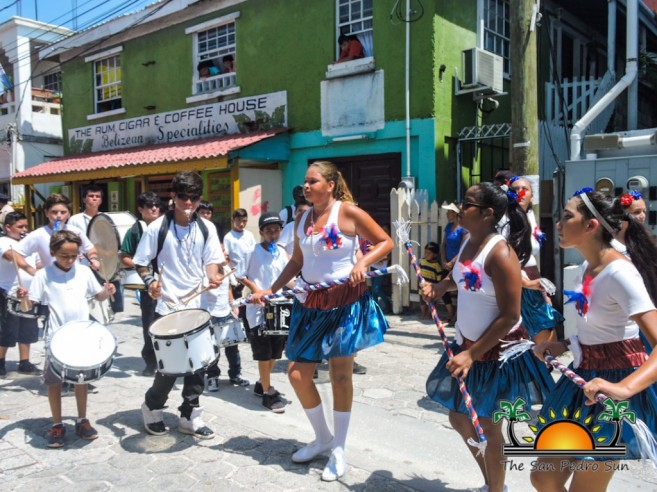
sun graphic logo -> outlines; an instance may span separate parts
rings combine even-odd
[[[509,444],[503,445],[503,455],[508,456],[540,456],[555,457],[600,456],[618,457],[627,455],[626,445],[619,444],[623,419],[635,424],[636,420],[635,413],[629,410],[629,402],[625,401],[616,403],[611,399],[604,400],[605,411],[598,415],[597,420],[613,424],[613,435],[598,436],[604,425],[594,422],[594,416],[590,415],[581,420],[582,412],[578,408],[571,416],[565,407],[559,415],[552,409],[548,410],[549,420],[542,416],[538,416],[538,425],[528,425],[534,436],[524,436],[518,440],[515,427],[519,422],[528,422],[532,419],[524,409],[526,402],[521,397],[512,402],[502,400],[499,404],[500,410],[493,413],[493,424],[504,420],[508,421],[507,435]]]

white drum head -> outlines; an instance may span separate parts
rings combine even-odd
[[[93,321],[73,321],[65,324],[54,333],[50,342],[49,350],[56,360],[69,367],[82,368],[88,368],[101,364],[111,358],[116,349],[116,340],[110,331],[102,325]]]
[[[189,309],[168,314],[157,320],[150,326],[149,331],[153,336],[166,338],[166,337],[176,338],[186,334],[206,325],[210,320],[210,316],[208,312],[201,309]]]

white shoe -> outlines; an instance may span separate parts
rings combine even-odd
[[[150,410],[144,401],[141,407],[142,415],[145,429],[149,434],[159,436],[166,434],[168,430],[163,421],[163,415],[164,409]]]
[[[305,463],[311,461],[316,457],[321,454],[331,450],[333,442],[333,436],[325,443],[321,443],[314,441],[296,451],[292,456],[292,461],[296,463]]]
[[[202,407],[195,407],[192,411],[189,419],[181,416],[179,420],[179,431],[182,433],[189,434],[201,439],[210,439],[214,437],[214,433],[204,422],[201,417],[202,411]]]
[[[332,452],[328,462],[323,471],[321,479],[328,482],[335,481],[344,476],[347,467],[346,462],[346,457],[344,449],[341,447],[337,447]]]
[[[219,391],[219,378],[217,377],[208,377],[207,380],[207,391],[211,392],[215,392]]]

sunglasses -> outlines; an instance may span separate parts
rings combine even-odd
[[[460,204],[460,209],[463,211],[467,210],[472,207],[481,208],[488,208],[483,205],[467,201],[462,201]]]
[[[142,207],[145,208],[159,208],[159,204],[157,203],[147,203]]]
[[[176,197],[182,201],[186,201],[189,200],[193,202],[200,200],[200,195],[198,194],[192,194],[178,193],[177,192]]]

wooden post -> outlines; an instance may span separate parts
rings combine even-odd
[[[538,175],[538,139],[537,64],[536,27],[532,20],[534,9],[537,4],[536,0],[510,0],[511,90],[512,133],[511,142],[512,168],[519,175]]]

